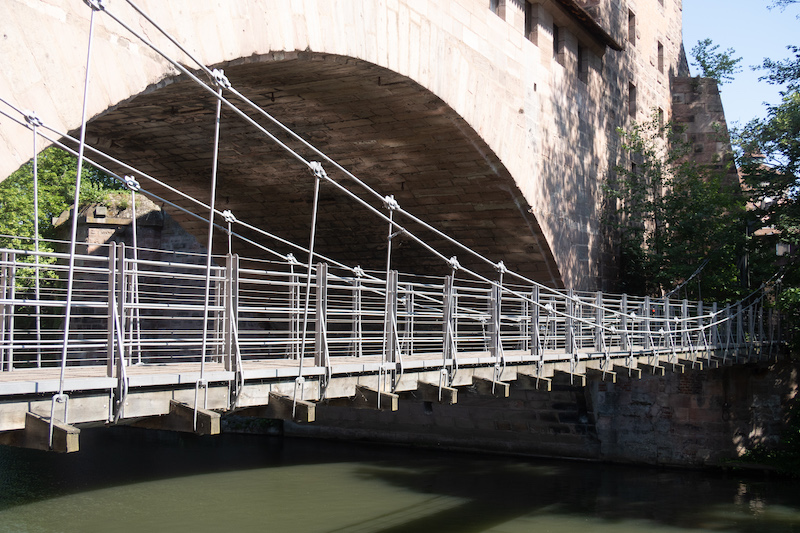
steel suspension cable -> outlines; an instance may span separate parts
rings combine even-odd
[[[203,320],[200,374],[198,385],[203,384],[204,388],[204,408],[207,408],[208,388],[205,382],[205,374],[208,327],[208,315],[210,299],[210,291],[213,241],[216,193],[221,119],[221,100],[218,99],[216,104],[212,161],[212,169],[207,242]],[[218,94],[221,95],[227,81],[220,70],[216,77],[218,86]],[[194,411],[194,430],[197,426],[198,403],[197,392],[198,388],[196,388]]]
[[[66,296],[64,322],[63,343],[61,349],[61,365],[60,369],[58,393],[52,397],[51,414],[49,422],[49,445],[52,449],[55,408],[57,402],[64,402],[64,423],[67,423],[67,399],[64,393],[64,385],[70,329],[72,300],[73,300],[76,242],[77,238],[78,212],[80,205],[80,194],[81,176],[83,167],[87,117],[88,96],[90,81],[90,72],[95,16],[96,11],[104,10],[104,0],[84,0],[91,9],[89,28],[86,65],[85,69],[84,88],[81,116],[80,139],[77,164],[72,219]]]

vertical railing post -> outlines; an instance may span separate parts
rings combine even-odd
[[[526,298],[522,298],[519,305],[521,306],[519,315],[520,319],[518,325],[518,335],[519,341],[516,348],[523,351],[528,351],[529,347],[528,328],[528,322],[530,315],[530,303]]]
[[[321,367],[326,366],[327,344],[327,309],[328,297],[327,293],[328,279],[328,267],[327,263],[317,263],[317,270],[316,310],[315,331],[315,355],[314,360],[316,366]]]
[[[294,258],[290,256],[290,262],[291,266],[289,294],[289,305],[290,309],[289,316],[290,331],[289,348],[289,352],[292,359],[298,359],[300,356],[301,334],[301,301],[299,276],[294,270],[294,262],[291,262]]]
[[[226,270],[223,279],[215,279],[215,268],[212,264],[209,271],[210,281],[213,287],[213,293],[210,297],[211,301],[210,305],[214,306],[216,310],[212,314],[211,329],[210,334],[213,340],[213,345],[212,349],[214,356],[214,361],[222,363],[226,356],[227,325],[225,320],[227,301],[226,295],[227,269]]]
[[[238,371],[235,354],[237,339],[235,334],[238,334],[238,304],[239,258],[238,254],[227,254],[226,261],[226,279],[224,284],[225,294],[225,310],[223,314],[224,334],[224,368],[228,371]]]
[[[694,344],[697,347],[700,343],[702,339],[706,336],[705,331],[705,322],[703,316],[704,308],[704,304],[702,300],[697,302],[696,315],[696,322],[698,330],[695,335],[696,341]]]
[[[116,284],[116,296],[117,314],[118,322],[116,326],[119,330],[118,338],[124,342],[124,337],[125,325],[124,321],[125,315],[125,300],[126,296],[125,291],[125,247],[124,243],[118,243],[116,255],[117,264],[116,273],[117,277]],[[123,375],[121,367],[127,365],[124,357],[125,353],[125,345],[118,347],[117,351],[120,355],[115,357],[116,361],[116,375],[118,378]]]
[[[565,338],[565,353],[575,355],[575,350],[574,350],[576,339],[575,340],[574,321],[574,316],[576,309],[574,298],[574,293],[573,289],[569,289],[567,293],[566,304]]]
[[[363,333],[362,310],[362,281],[361,276],[362,274],[359,268],[355,276],[351,281],[352,301],[352,327],[350,349],[351,353],[357,357],[363,357]]]
[[[644,348],[647,351],[653,350],[651,322],[654,314],[651,311],[651,304],[649,296],[645,296],[643,306],[642,318],[644,327],[644,338],[643,342]]]
[[[534,286],[531,295],[530,316],[529,324],[530,332],[530,350],[532,356],[542,356],[540,349],[540,331],[539,327],[540,319],[540,290],[538,286]]]
[[[453,276],[447,275],[444,280],[443,295],[443,359],[447,360],[455,357],[455,353],[452,352],[455,345],[453,298],[454,289],[453,284]]]
[[[603,303],[603,292],[597,291],[595,299],[596,308],[595,313],[595,351],[599,353],[604,352],[603,333],[604,312]]]
[[[107,325],[107,377],[114,377],[114,363],[116,340],[115,335],[116,331],[116,327],[114,318],[116,302],[116,282],[117,278],[116,267],[116,261],[117,243],[111,243],[108,248],[107,305],[108,312]]]
[[[679,328],[680,328],[680,346],[682,351],[684,351],[690,346],[689,327],[689,305],[687,299],[683,299],[681,306],[681,320]]]
[[[398,276],[398,271],[394,270],[387,271],[385,308],[384,319],[384,362],[391,363],[397,362],[397,356],[398,334],[397,330]]]
[[[620,333],[622,349],[628,352],[631,346],[628,330],[628,307],[627,294],[622,294],[620,304]]]
[[[5,346],[5,355],[6,371],[12,371],[14,363],[14,351],[13,347],[14,339],[14,326],[15,308],[14,304],[16,280],[16,267],[15,262],[16,254],[12,252],[3,252],[4,287],[3,296],[8,301],[3,307],[3,325],[4,333],[2,337],[2,341]]]
[[[406,317],[404,331],[404,338],[407,339],[404,345],[405,350],[407,354],[414,355],[415,318],[414,310],[415,300],[414,286],[411,284],[406,285],[405,308],[405,313]]]
[[[489,352],[492,357],[498,357],[501,353],[500,342],[501,344],[500,333],[501,293],[500,286],[496,284],[491,285],[489,308],[490,313],[489,336]]]
[[[670,323],[671,313],[671,304],[670,299],[668,296],[663,299],[664,313],[663,321],[664,327],[663,327],[665,338],[666,343],[665,348],[670,350],[670,355],[674,349],[674,345]],[[670,359],[671,361],[671,354]]]
[[[0,371],[4,371],[6,368],[6,359],[5,355],[7,350],[6,347],[6,319],[7,309],[5,304],[0,305]],[[1,262],[0,266],[0,296],[4,301],[7,297],[7,286],[8,282],[6,265],[8,253],[3,251],[0,257]]]

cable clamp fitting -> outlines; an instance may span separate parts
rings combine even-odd
[[[386,195],[383,200],[385,208],[391,211],[394,211],[400,209],[399,203],[395,199],[394,195]]]
[[[134,192],[138,192],[140,189],[140,185],[138,181],[131,175],[127,175],[123,177],[125,187]]]
[[[105,10],[106,6],[106,0],[84,0],[84,3],[95,11]]]
[[[290,265],[299,265],[300,263],[292,253],[288,253],[286,257],[287,260]]]
[[[224,71],[221,69],[214,69],[212,72],[216,85],[224,89],[231,89],[231,84],[228,79],[224,74]]]
[[[237,221],[236,217],[234,215],[231,210],[225,210],[222,212],[222,216],[226,223],[231,224],[236,223]]]
[[[402,228],[397,231],[389,235],[388,239],[391,240],[395,239],[394,238],[399,236],[405,233],[407,231],[403,228]]]
[[[25,114],[25,119],[31,126],[35,127],[39,127],[43,126],[43,122],[33,110]]]
[[[458,261],[456,256],[453,256],[447,261],[448,263],[454,271],[458,270],[462,267]]]
[[[360,266],[357,266],[351,270],[356,277],[360,278],[365,276],[365,272]]]
[[[328,177],[325,171],[320,162],[313,161],[309,163],[309,167],[313,175],[319,179],[327,179]]]
[[[495,270],[500,273],[502,274],[507,272],[507,269],[503,261],[499,261],[495,266]]]
[[[635,320],[637,318],[637,314],[635,312],[631,312],[629,315],[630,318]]]
[[[549,303],[544,306],[544,307],[548,314],[553,314],[554,310],[552,303]]]

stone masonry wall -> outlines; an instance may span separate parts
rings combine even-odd
[[[448,406],[428,403],[403,397],[395,413],[320,404],[317,410],[317,423],[303,425],[286,422],[283,430],[289,435],[365,440],[421,446],[555,457],[565,457],[676,466],[718,465],[758,443],[776,443],[782,430],[787,402],[797,394],[798,364],[783,361],[775,364],[741,365],[710,370],[687,370],[682,374],[668,373],[665,377],[644,375],[641,380],[619,375],[617,383],[591,382],[584,388],[554,383],[552,392],[525,390],[512,386],[509,399],[480,397],[472,391],[460,391],[457,405]]]

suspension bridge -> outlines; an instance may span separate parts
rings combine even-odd
[[[79,206],[81,168],[89,164],[112,175],[129,189],[132,211],[132,243],[106,243],[91,252],[77,240],[78,209],[73,209],[69,241],[45,244],[34,231],[30,246],[2,250],[0,291],[0,443],[64,451],[77,450],[80,425],[128,424],[209,434],[219,433],[220,413],[234,412],[313,423],[315,402],[346,398],[359,408],[396,410],[402,394],[412,392],[424,401],[456,403],[458,387],[469,386],[488,396],[507,396],[510,385],[548,390],[557,375],[581,386],[587,378],[614,380],[619,373],[632,377],[768,358],[779,342],[778,317],[765,307],[763,289],[730,305],[559,289],[543,285],[457,241],[404,208],[392,197],[372,188],[238,91],[221,70],[208,68],[131,1],[126,2],[194,64],[191,68],[167,54],[100,0],[86,0],[90,15],[82,125],[76,137],[54,128],[46,120],[2,97],[3,128],[25,129],[31,135],[34,191],[37,186],[36,155],[43,143],[54,144],[78,157],[74,205]],[[207,202],[181,191],[164,177],[144,172],[86,142],[86,110],[89,88],[97,76],[90,71],[96,17],[109,17],[205,92],[215,103],[212,165]],[[313,199],[308,241],[298,244],[216,207],[221,110],[285,152],[290,164],[308,168],[308,195]],[[320,187],[330,187],[371,214],[365,225],[386,225],[386,268],[374,271],[326,257],[316,250]],[[136,204],[141,194],[206,225],[206,253],[197,255],[148,249],[137,243]],[[393,241],[400,236],[420,247],[450,273],[439,277],[393,269]],[[420,228],[459,251],[460,257],[443,253],[416,229]],[[215,246],[215,235],[227,237],[227,254]],[[483,265],[482,270],[464,266],[464,257]],[[260,254],[239,255],[239,244]]]

